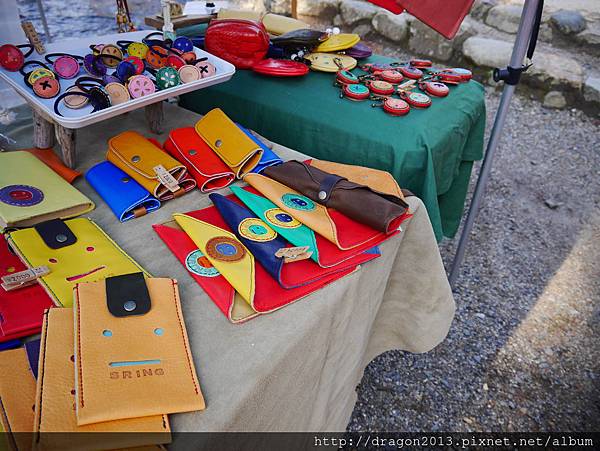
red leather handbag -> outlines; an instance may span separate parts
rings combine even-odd
[[[254,21],[234,19],[212,20],[205,33],[205,49],[209,52],[231,63],[239,69],[247,69],[252,68],[255,64],[266,56],[269,46],[269,36],[264,26]]]

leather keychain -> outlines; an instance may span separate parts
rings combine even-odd
[[[358,84],[360,80],[358,76],[347,70],[341,70],[337,72],[336,77],[336,83],[339,83],[343,85],[350,84]]]
[[[422,77],[424,72],[417,68],[410,66],[401,66],[397,68],[402,74],[404,77],[412,79],[418,79]]]
[[[23,66],[26,58],[32,54],[34,47],[30,44],[21,44],[19,45],[5,44],[0,47],[0,67],[11,72],[18,72]],[[21,48],[29,48],[24,54]]]
[[[386,98],[374,98],[377,100],[383,100],[381,104],[374,103],[370,106],[375,107],[383,107],[384,111],[389,114],[393,116],[404,116],[410,112],[410,108],[409,104],[405,101],[401,99],[392,98],[391,96]]]
[[[83,61],[83,57],[66,53],[52,53],[45,55],[45,60],[53,66],[53,70],[60,78],[67,79],[75,78],[79,74],[81,67],[81,61]],[[56,59],[52,59],[56,57]]]
[[[384,96],[392,95],[395,90],[394,86],[390,83],[385,81],[379,80],[370,80],[364,83],[373,94]]]
[[[343,84],[341,90],[340,94],[340,98],[347,98],[354,101],[360,101],[368,99],[371,93],[368,87],[362,84]]]
[[[400,96],[410,105],[419,108],[428,108],[432,102],[430,97],[422,93],[417,92],[401,91]]]
[[[388,70],[383,70],[379,75],[379,76],[382,80],[390,83],[395,84],[402,82],[404,78],[404,75],[400,72],[396,70],[390,69]]]
[[[419,69],[423,68],[427,68],[432,66],[432,62],[431,60],[414,58],[410,60],[409,65],[415,68],[419,68]]]
[[[418,87],[423,91],[430,95],[437,97],[446,97],[449,93],[449,89],[447,85],[438,81],[425,81],[423,82],[419,82]]]
[[[461,68],[452,68],[450,69],[445,69],[439,72],[438,76],[442,78],[446,78],[455,81],[465,82],[471,80],[472,76],[472,72],[469,70]]]

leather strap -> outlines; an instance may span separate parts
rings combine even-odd
[[[105,280],[106,292],[106,300],[108,309],[113,316],[118,317],[141,315],[149,312],[151,308],[151,302],[145,279],[142,272],[110,277]]]
[[[343,177],[339,176],[335,174],[328,174],[322,181],[319,186],[319,190],[317,194],[320,203],[326,206],[330,198],[331,193],[336,184],[341,180],[347,180]]]
[[[77,238],[64,221],[58,219],[54,219],[37,224],[34,228],[48,247],[52,249],[58,249],[69,246],[77,242]]]

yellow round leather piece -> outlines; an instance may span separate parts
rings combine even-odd
[[[350,48],[356,45],[360,40],[360,36],[356,34],[341,33],[332,35],[326,40],[319,45],[315,50],[315,52],[335,52],[345,50]]]
[[[116,67],[123,58],[123,53],[120,48],[113,44],[108,44],[103,46],[100,55],[110,55],[116,58],[106,57],[102,57],[102,62],[108,67]]]
[[[312,53],[305,56],[305,59],[309,60],[311,64],[310,69],[317,71],[336,73],[340,70],[350,70],[356,67],[357,63],[356,59],[346,55],[333,54],[327,53]]]
[[[32,85],[37,80],[43,77],[45,77],[56,78],[54,73],[51,71],[47,69],[43,68],[37,68],[35,69],[29,73],[28,78],[28,82]]]
[[[105,89],[109,96],[110,97],[111,105],[115,105],[123,103],[129,100],[130,96],[129,92],[125,86],[119,83],[115,82],[111,82],[106,85]]]
[[[69,108],[73,109],[77,109],[81,108],[86,105],[89,101],[88,97],[84,96],[78,96],[74,95],[65,97],[63,101],[65,105]],[[77,86],[72,86],[65,91],[67,92],[79,92],[83,93],[83,90]]]
[[[128,55],[138,57],[144,60],[148,51],[148,47],[146,44],[139,42],[133,42],[127,47],[127,51]]]

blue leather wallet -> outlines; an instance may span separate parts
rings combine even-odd
[[[251,172],[256,173],[260,173],[268,167],[283,163],[283,160],[270,149],[267,145],[257,138],[247,129],[241,125],[236,123],[237,126],[251,139],[259,146],[263,149],[263,153],[261,158],[259,162],[256,166]]]
[[[136,181],[119,168],[108,161],[105,161],[97,164],[88,170],[85,176],[86,179],[108,205],[120,221],[124,222],[133,218],[142,216],[159,208],[161,204],[159,200],[150,195],[151,194]]]

